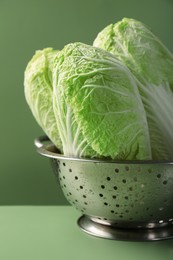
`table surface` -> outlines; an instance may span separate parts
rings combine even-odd
[[[69,259],[82,260],[90,259],[109,260],[113,259],[126,260],[133,260],[137,259],[144,260],[173,260],[173,240],[168,240],[152,242],[136,242],[116,241],[99,238],[89,235],[82,231],[77,225],[77,220],[80,216],[80,213],[70,206],[0,206],[0,259],[5,260],[56,260],[60,259],[65,260]]]

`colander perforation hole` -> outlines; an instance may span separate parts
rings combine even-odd
[[[106,202],[103,203],[105,204],[103,205],[108,206],[108,203]]]
[[[105,189],[105,185],[101,185],[101,188],[104,189]]]
[[[65,193],[65,194],[69,199],[70,201],[70,196],[72,196],[68,193]]]
[[[107,177],[107,181],[110,181],[112,179],[109,177]]]
[[[128,171],[129,171],[129,166],[125,166],[125,170]]]
[[[86,198],[88,196],[84,195],[83,194],[83,198]]]
[[[66,166],[65,162],[63,162],[63,166]]]
[[[118,173],[119,173],[119,169],[117,168],[115,168],[115,172]]]
[[[102,197],[103,197],[103,194],[100,193],[99,196]]]
[[[112,198],[115,199],[118,197],[115,195],[113,195]]]
[[[70,167],[69,172],[72,172],[72,169]]]
[[[135,177],[133,178],[134,182],[137,182],[138,181],[137,177]]]
[[[83,189],[83,186],[81,184],[80,189]]]
[[[119,188],[116,186],[113,187],[115,191],[116,190]]]
[[[164,185],[167,185],[168,182],[165,180],[163,182]]]
[[[126,179],[124,179],[121,181],[125,184],[127,182]]]
[[[78,180],[78,176],[75,176],[75,180]]]
[[[123,197],[127,200],[129,199],[128,196]]]

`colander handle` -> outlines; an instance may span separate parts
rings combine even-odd
[[[34,145],[38,148],[40,148],[44,146],[44,143],[50,141],[50,139],[45,135],[43,136],[41,136],[35,139],[34,141]]]

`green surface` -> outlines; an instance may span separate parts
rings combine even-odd
[[[124,17],[131,17],[139,20],[150,26],[170,50],[173,51],[173,38],[172,33],[173,15],[173,1],[169,0],[95,0],[80,1],[78,0],[69,1],[71,0],[19,0],[11,1],[0,0],[0,73],[1,77],[0,96],[0,132],[1,136],[0,149],[0,205],[26,205],[30,204],[41,205],[45,204],[50,205],[67,203],[66,202],[61,192],[57,187],[48,160],[37,155],[33,143],[33,139],[42,133],[30,112],[25,101],[23,91],[23,73],[27,63],[30,59],[36,49],[41,49],[45,47],[62,48],[65,44],[76,41],[80,41],[91,44],[100,30],[110,23],[114,23]],[[171,252],[169,248],[165,253]],[[106,250],[105,257],[109,250]],[[108,243],[108,248],[112,244]],[[85,258],[85,249],[83,253]],[[68,250],[64,253],[68,254]]]
[[[79,215],[76,210],[69,206],[12,206],[4,207],[0,206],[0,243],[1,247],[0,254],[0,259],[7,260],[55,260],[60,259],[64,260],[71,259],[80,260],[78,259],[86,260],[90,259],[109,260],[117,259],[124,260],[128,259],[129,260],[173,260],[173,240],[162,241],[158,242],[127,242],[108,240],[94,237],[85,233],[78,228],[76,222]]]

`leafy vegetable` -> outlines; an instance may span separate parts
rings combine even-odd
[[[64,58],[60,53],[60,57],[58,54],[54,62],[53,77],[53,102],[54,112],[57,123],[58,129],[62,142],[63,147],[63,151],[66,156],[85,157],[98,157],[103,156],[98,154],[93,150],[88,141],[85,135],[83,135],[81,128],[78,123],[74,114],[74,110],[67,98],[64,89],[62,85],[61,78],[70,75],[70,71],[62,70],[61,69],[62,66],[60,64]],[[62,50],[61,53],[65,53]],[[66,53],[66,54],[68,58],[68,53]]]
[[[62,109],[58,115],[58,118],[65,122],[69,120],[71,111],[74,111],[74,117],[87,143],[100,155],[113,158],[124,159],[151,159],[150,142],[148,132],[148,128],[145,111],[139,94],[135,79],[127,67],[126,67],[112,55],[100,49],[80,43],[66,45],[63,50],[58,53],[56,58],[57,64],[55,68],[55,75],[57,75],[57,79],[54,84],[55,88],[53,93],[59,98],[55,100],[54,105],[66,104],[67,109]],[[58,130],[68,136],[63,128]],[[59,100],[61,96],[64,100]],[[69,124],[69,131],[71,128]]]
[[[124,18],[124,19],[114,25],[112,24],[108,26],[99,33],[93,44],[94,46],[105,49],[113,54],[127,66],[136,77],[138,81],[138,88],[147,114],[147,118],[149,127],[153,159],[172,159],[173,143],[173,122],[172,118],[173,108],[173,56],[158,38],[142,23],[133,19]]]
[[[36,120],[41,127],[49,137],[56,146],[60,149],[62,149],[61,139],[60,139],[55,117],[53,109],[53,101],[52,103],[53,98],[52,93],[53,95],[52,82],[52,70],[53,60],[58,51],[55,51],[51,48],[47,48],[41,51],[37,51],[28,64],[25,73],[24,85],[25,87],[25,96],[28,104]]]
[[[61,51],[56,51],[51,48],[37,51],[26,67],[24,83],[26,99],[31,110],[38,123],[53,142],[65,156],[108,158],[123,160],[172,160],[173,142],[173,122],[172,118],[173,108],[173,56],[158,38],[142,23],[132,19],[125,19],[113,25],[109,25],[99,33],[92,46],[80,42],[66,45]]]

